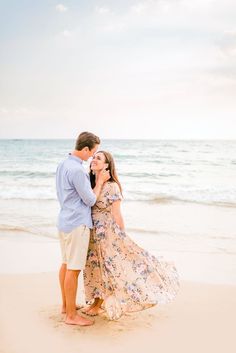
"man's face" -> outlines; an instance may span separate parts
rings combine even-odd
[[[87,157],[86,161],[87,160],[92,157],[94,156],[94,155],[97,151],[99,147],[99,145],[95,145],[95,147],[94,148],[90,150],[88,149],[86,157]]]

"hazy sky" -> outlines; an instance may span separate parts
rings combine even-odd
[[[72,0],[64,1],[0,0],[0,138],[74,138],[80,131],[87,130],[92,131],[104,138],[236,138],[236,0],[114,0],[108,1]]]

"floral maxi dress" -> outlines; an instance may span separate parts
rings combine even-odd
[[[94,227],[91,233],[86,266],[84,272],[84,281],[86,302],[90,302],[96,298],[102,298],[104,301],[102,307],[104,308],[109,319],[114,320],[118,319],[123,313],[142,310],[157,304],[164,304],[172,300],[176,296],[179,286],[178,275],[175,266],[171,263],[165,261],[160,257],[155,257],[137,245],[119,226],[115,221],[111,211],[113,202],[122,199],[117,182],[109,182],[105,183],[98,199],[92,210],[92,215]]]

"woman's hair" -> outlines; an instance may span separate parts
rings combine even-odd
[[[96,153],[101,153],[104,155],[105,159],[105,163],[109,166],[105,169],[109,170],[110,174],[110,178],[109,181],[116,182],[118,185],[121,193],[122,195],[122,188],[120,183],[116,172],[115,163],[113,157],[109,152],[103,151],[99,151]],[[91,167],[90,168],[90,173],[89,171],[91,185],[93,189],[95,186],[95,176],[92,172]]]
[[[82,132],[78,137],[76,141],[75,150],[81,151],[84,147],[88,147],[90,151],[96,146],[94,145],[96,145],[100,144],[100,140],[98,136],[94,135],[93,133],[87,132]]]

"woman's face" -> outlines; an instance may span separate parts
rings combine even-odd
[[[97,172],[95,171],[100,171],[108,167],[108,165],[105,161],[105,157],[103,153],[99,152],[94,155],[90,166],[91,170]]]

